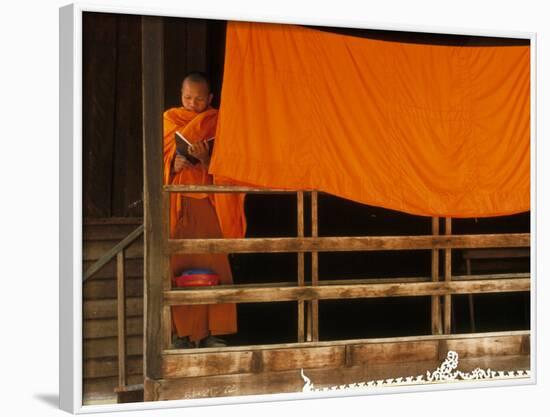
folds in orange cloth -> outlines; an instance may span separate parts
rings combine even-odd
[[[231,22],[227,26],[224,75],[216,148],[210,166],[210,172],[229,181],[256,186],[289,189],[315,189],[366,204],[427,216],[476,217],[506,215],[530,210],[530,46],[449,46],[391,42],[354,37],[289,25]],[[237,164],[229,162],[243,155],[247,156]]]
[[[170,201],[170,238],[197,238],[244,237],[246,223],[244,217],[244,195],[229,195],[197,193],[172,193]],[[180,108],[174,108],[164,112],[164,184],[190,184],[205,185],[214,183],[211,177],[201,165],[185,168],[175,175],[171,172],[176,150],[174,135],[177,130],[192,143],[214,136],[217,120],[217,110],[209,109],[201,113],[196,113]],[[216,335],[233,333],[237,331],[236,308],[234,304],[218,304],[216,305],[176,306],[172,308],[173,325],[179,337],[190,336],[190,340],[197,341],[205,337],[210,333]],[[214,270],[219,276],[222,284],[232,284],[232,274],[226,254],[186,254],[173,256],[171,260],[172,274],[180,274],[184,269],[199,268],[208,268]]]

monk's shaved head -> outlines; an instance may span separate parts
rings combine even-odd
[[[206,75],[201,72],[190,72],[184,79],[182,83],[181,96],[182,104],[185,109],[193,112],[200,113],[207,110],[211,103],[213,96],[210,90],[210,83]]]
[[[197,70],[186,75],[182,82],[182,90],[186,82],[199,83],[204,83],[207,87],[209,94],[211,90],[210,82],[206,74]]]

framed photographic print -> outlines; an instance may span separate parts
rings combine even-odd
[[[79,413],[257,401],[531,384],[535,381],[534,352],[534,186],[535,136],[534,125],[535,35],[531,33],[493,33],[338,22],[209,15],[70,4],[60,9],[61,189],[61,405],[65,410]]]

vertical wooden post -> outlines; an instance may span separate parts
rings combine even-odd
[[[475,333],[476,329],[475,326],[475,318],[474,305],[473,294],[468,294],[468,298],[469,314],[471,330],[472,333]],[[469,259],[466,259],[466,273],[467,275],[471,275],[471,259],[467,258]]]
[[[451,334],[451,295],[449,294],[444,296],[444,334]],[[451,248],[445,250],[445,277],[444,275],[445,282],[450,282],[452,273],[451,268]],[[453,220],[449,217],[445,217],[445,235],[452,235],[451,220]]]
[[[171,197],[169,192],[163,190],[162,197],[162,220],[161,218],[162,230],[161,228],[163,243],[163,255],[161,259],[162,263],[160,267],[164,272],[163,281],[163,291],[169,291],[172,287],[171,281],[172,273],[170,263],[170,258],[166,254],[168,253],[167,249],[168,239],[170,236],[170,201]],[[163,345],[166,350],[172,347],[172,324],[171,307],[165,305],[162,301],[162,315],[163,337]]]
[[[311,330],[312,341],[319,341],[319,323],[318,300],[311,300]],[[311,207],[312,237],[318,237],[318,195],[317,191],[312,191],[311,196]],[[312,286],[318,285],[318,251],[311,251],[312,263]]]
[[[440,296],[431,296],[431,324],[432,334],[440,334],[442,333],[440,301]],[[432,258],[431,273],[432,281],[435,282],[439,281],[439,249],[432,249]],[[432,235],[439,235],[439,217],[432,217]]]
[[[304,192],[300,190],[297,194],[297,233],[298,237],[304,237]],[[298,300],[298,314],[297,339],[299,343],[305,342],[304,319],[304,300]],[[298,252],[298,286],[304,286],[305,280],[305,263],[304,258],[305,254],[302,252]]]
[[[126,307],[125,284],[125,260],[124,249],[123,251],[118,252],[116,257],[117,269],[117,308],[118,352],[118,387],[125,387],[127,384],[127,370],[126,363],[127,359],[126,338]]]
[[[162,124],[164,85],[163,73],[164,67],[163,40],[163,17],[142,16],[142,92],[144,187],[144,333],[145,337],[144,350],[144,373],[146,379],[162,379],[162,366],[161,357],[163,342],[163,335],[161,322],[163,289],[166,271],[163,267],[163,257],[164,241],[167,237],[163,236],[162,216],[167,214],[162,213],[163,159],[162,148],[163,128]],[[145,401],[154,400],[146,394],[151,390],[145,390]]]

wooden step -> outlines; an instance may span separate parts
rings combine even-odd
[[[115,392],[117,395],[117,403],[121,403],[142,402],[144,401],[144,384],[136,384],[134,385],[128,385],[121,387],[116,387]]]

